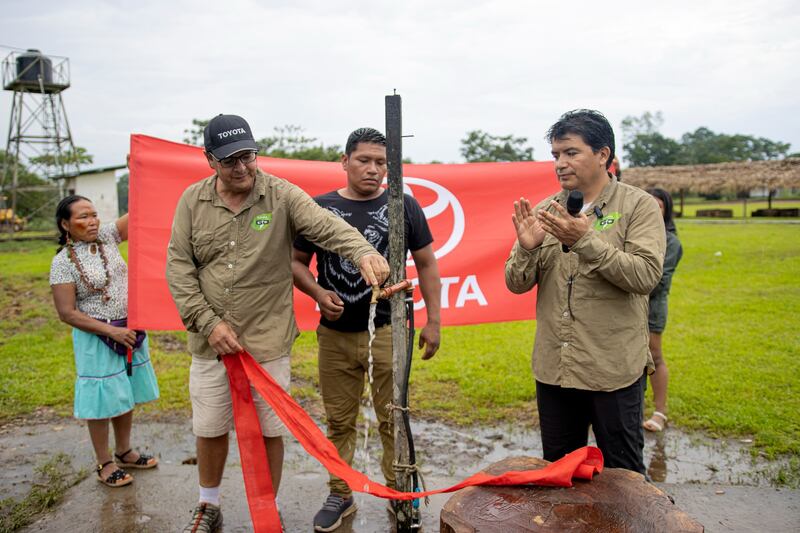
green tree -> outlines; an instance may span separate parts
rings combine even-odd
[[[118,179],[117,184],[118,204],[118,208],[120,215],[124,214],[128,212],[129,184],[129,173],[126,173]]]
[[[67,173],[74,172],[74,168],[93,163],[93,156],[87,152],[85,148],[77,146],[72,150],[68,150],[61,154],[48,153],[29,158],[30,167],[39,168],[45,176],[58,176],[66,172]]]
[[[685,133],[680,140],[683,147],[683,163],[691,164],[715,163],[733,161],[753,161],[779,159],[786,156],[790,147],[789,143],[776,142],[769,139],[737,134],[732,135],[718,134],[705,127],[701,127],[693,132]]]
[[[203,146],[204,142],[204,130],[210,121],[210,119],[203,120],[194,118],[192,121],[192,125],[190,128],[184,129],[184,136],[183,141],[184,143],[196,146]]]
[[[642,133],[634,135],[631,141],[624,144],[625,157],[630,166],[664,166],[680,164],[683,160],[683,148],[680,143],[657,132],[652,133]]]
[[[663,123],[663,117],[660,111],[655,113],[646,112],[640,117],[626,117],[622,122],[625,157],[631,166],[664,166],[686,164],[703,164],[736,161],[752,161],[786,158],[790,148],[790,144],[759,137],[737,134],[718,134],[705,127],[698,128],[693,132],[686,132],[679,141],[666,137],[658,131]]]
[[[305,136],[303,127],[295,125],[286,125],[281,127],[275,127],[273,135],[255,140],[259,147],[259,154],[271,157],[302,160],[325,161],[339,161],[342,153],[340,145],[332,145],[326,146],[315,138]],[[203,146],[204,130],[211,120],[193,119],[191,127],[184,130],[183,142],[194,145]]]
[[[341,146],[337,145],[326,146],[322,143],[318,143],[316,138],[304,136],[304,128],[296,125],[286,125],[281,127],[274,127],[274,135],[257,140],[257,143],[260,147],[259,153],[266,156],[279,158],[320,161],[339,161],[342,153]]]
[[[479,130],[472,130],[467,133],[465,138],[461,140],[460,152],[467,162],[497,162],[520,161],[533,161],[533,148],[527,145],[528,139],[524,137],[516,137],[512,135],[498,136]]]
[[[658,131],[664,120],[661,112],[652,113],[648,111],[640,117],[627,116],[622,122],[623,142],[623,149],[625,153],[625,158],[630,166],[662,166],[679,164],[682,156],[682,146],[676,141],[664,136]]]
[[[647,111],[640,117],[626,116],[622,122],[623,139],[624,143],[628,143],[634,139],[636,135],[648,135],[658,132],[664,121],[662,112],[658,111],[654,113]]]
[[[11,193],[13,165],[17,163],[17,207],[16,214],[21,217],[26,218],[49,216],[51,214],[46,208],[59,198],[57,189],[53,183],[40,177],[23,164],[14,161],[13,156],[7,154],[4,150],[0,150],[0,173],[5,172],[5,176],[3,184],[3,189],[0,193],[0,202],[10,209],[12,200],[12,193]]]

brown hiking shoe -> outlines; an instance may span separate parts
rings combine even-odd
[[[194,510],[192,519],[188,525],[183,529],[183,533],[214,533],[221,528],[223,520],[220,507],[204,502],[198,505]]]

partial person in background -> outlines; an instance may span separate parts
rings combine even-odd
[[[618,181],[622,181],[621,179],[622,173],[621,166],[618,157],[615,156],[612,163],[614,175],[617,177]]]
[[[74,398],[74,417],[86,420],[98,464],[96,470],[98,480],[107,486],[118,487],[130,484],[134,478],[120,467],[146,469],[158,466],[157,458],[134,451],[130,444],[133,408],[137,404],[157,399],[159,392],[155,374],[150,361],[147,338],[144,333],[127,328],[127,267],[118,249],[118,244],[128,238],[128,214],[113,222],[101,225],[95,206],[85,197],[72,195],[65,198],[57,205],[56,216],[60,248],[52,262],[50,273],[50,284],[59,318],[74,328],[72,334],[77,375]],[[115,436],[115,461],[109,450],[109,419],[112,424]],[[127,349],[133,349],[132,375],[126,375]]]
[[[664,359],[662,347],[662,335],[666,325],[668,308],[668,297],[673,275],[683,253],[673,218],[673,202],[669,193],[661,188],[654,188],[647,191],[655,197],[662,211],[666,232],[666,251],[661,279],[649,297],[649,314],[648,318],[649,336],[649,346],[655,366],[655,372],[650,375],[650,381],[653,391],[655,410],[650,418],[643,423],[643,427],[649,431],[656,432],[662,431],[666,425],[667,419],[667,405],[668,369]]]

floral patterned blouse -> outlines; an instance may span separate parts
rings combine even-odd
[[[101,225],[96,243],[80,242],[74,244],[75,255],[80,263],[87,279],[91,285],[98,288],[103,286],[107,278],[99,249],[91,245],[102,243],[108,264],[108,270],[111,277],[107,291],[110,298],[108,302],[103,301],[103,293],[91,290],[82,281],[78,270],[71,260],[66,247],[56,254],[51,264],[49,285],[72,283],[76,285],[76,303],[78,310],[92,317],[103,320],[115,320],[127,317],[127,299],[128,295],[127,278],[127,266],[118,249],[121,239],[115,222]]]

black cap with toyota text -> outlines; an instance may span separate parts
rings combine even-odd
[[[249,125],[241,116],[220,114],[212,119],[204,130],[204,142],[205,150],[210,153],[218,160],[223,159],[243,150],[258,150],[258,146],[255,141]]]

